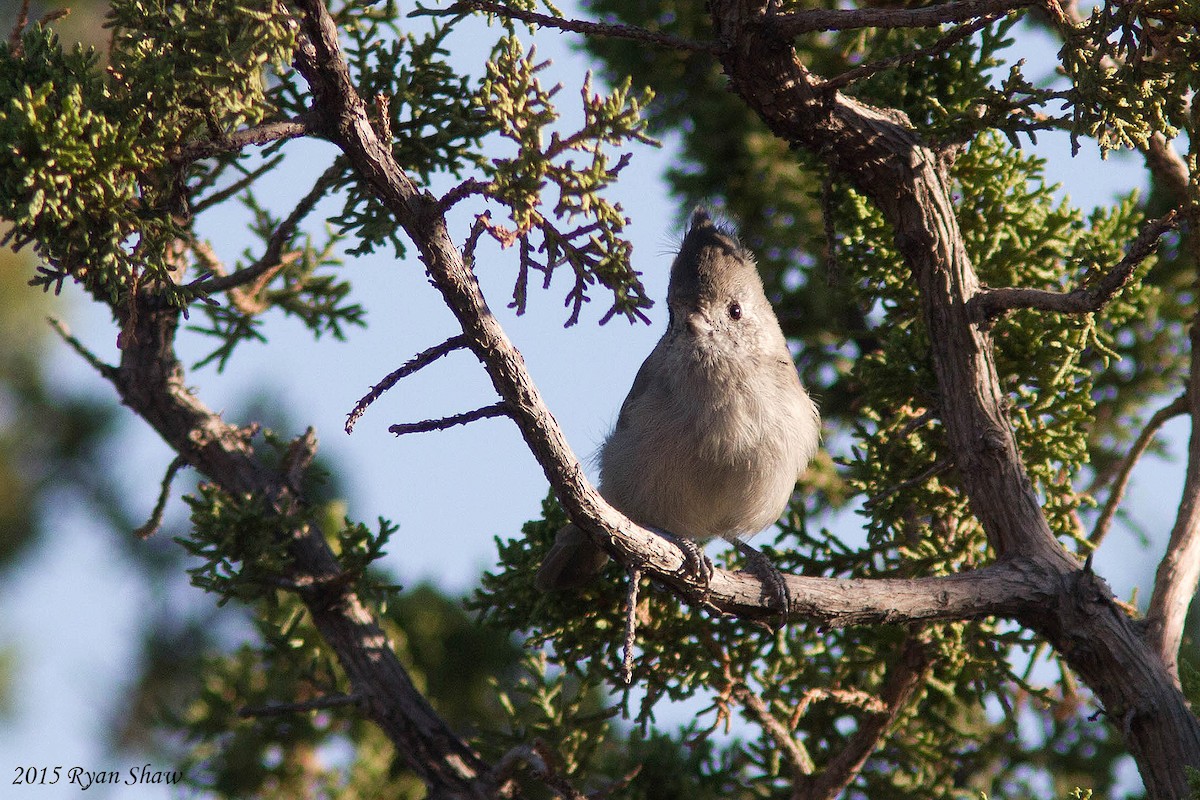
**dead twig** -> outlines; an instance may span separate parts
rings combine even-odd
[[[350,413],[344,427],[348,434],[352,432],[355,425],[371,404],[402,379],[414,373],[451,352],[468,347],[468,340],[465,335],[459,334],[418,354],[373,386],[369,392],[358,401]]]
[[[416,423],[401,423],[390,426],[388,431],[398,436],[407,434],[437,431],[483,419],[509,415],[508,406],[503,400],[491,405],[470,411],[441,418],[421,421]]]

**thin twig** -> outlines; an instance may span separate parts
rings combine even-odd
[[[864,503],[864,509],[872,509],[885,499],[908,488],[921,485],[931,478],[947,470],[953,463],[951,459],[945,458],[936,461],[920,473],[893,486],[889,487],[878,494],[868,498]]]
[[[146,523],[134,531],[135,535],[140,539],[147,539],[160,529],[165,508],[169,496],[171,484],[180,469],[188,464],[187,460],[181,455],[176,455],[168,467],[161,483],[159,495],[150,517]]]
[[[9,46],[14,55],[18,57],[22,56],[22,35],[29,22],[29,13],[31,0],[22,0],[16,21],[9,35]]]
[[[509,415],[509,410],[507,405],[503,400],[491,405],[470,411],[437,419],[426,420],[415,423],[401,423],[390,426],[388,431],[398,436],[409,434],[437,431],[483,419]]]
[[[247,267],[227,275],[197,279],[187,287],[200,295],[209,295],[239,287],[257,279],[274,269],[278,269],[284,262],[283,250],[294,235],[302,221],[325,195],[329,187],[342,171],[342,165],[336,161],[319,176],[310,190],[297,204],[290,214],[278,225],[269,238],[265,251],[258,261]]]
[[[822,82],[818,88],[821,92],[831,94],[854,82],[864,79],[876,73],[911,63],[923,57],[932,58],[945,52],[956,43],[967,38],[1003,16],[1003,13],[989,15],[954,29],[929,47],[870,62]]]
[[[1173,210],[1160,218],[1150,221],[1130,245],[1124,257],[1093,286],[1077,288],[1069,292],[1058,292],[1029,288],[1000,288],[981,290],[967,302],[977,322],[985,322],[1009,310],[1026,308],[1063,313],[1091,313],[1099,310],[1129,281],[1138,265],[1154,252],[1161,236],[1177,225],[1177,213]]]
[[[701,42],[633,26],[561,18],[515,8],[489,0],[460,0],[442,11],[425,11],[424,14],[453,15],[460,14],[465,10],[476,10],[542,27],[552,28],[587,35],[640,41],[675,49],[711,53],[719,53],[720,45],[715,42]]]
[[[292,703],[269,704],[262,706],[249,706],[239,709],[238,716],[244,718],[286,716],[320,710],[361,704],[363,699],[359,694],[350,694],[346,695],[332,695],[315,698],[307,701]]]
[[[286,157],[280,152],[257,167],[247,172],[233,183],[206,196],[191,206],[190,212],[193,216],[201,214],[208,209],[216,206],[235,196],[255,183],[259,178],[275,169]]]
[[[1124,497],[1134,467],[1149,447],[1158,431],[1169,420],[1186,412],[1189,406],[1186,393],[1174,399],[1171,403],[1157,411],[1150,419],[1133,444],[1121,463],[1107,500],[1088,540],[1093,549],[1098,547],[1109,531],[1111,524]]]
[[[885,707],[884,711],[870,714],[859,722],[858,729],[849,738],[845,745],[813,780],[804,785],[799,785],[793,797],[797,800],[834,800],[859,773],[863,765],[897,717],[924,682],[932,663],[918,633],[911,633],[903,646],[898,662],[893,665],[878,697]]]
[[[451,352],[467,347],[468,339],[465,335],[459,334],[418,354],[373,386],[369,392],[358,401],[350,413],[344,427],[348,434],[352,432],[355,425],[371,404],[402,379],[412,374]]]
[[[959,23],[983,16],[1008,13],[1025,7],[1046,5],[1042,0],[959,0],[939,5],[913,9],[905,8],[812,9],[770,17],[768,23],[781,37],[792,37],[812,32],[874,28],[881,29],[931,27],[942,24]]]
[[[459,202],[474,195],[488,195],[494,188],[495,184],[474,178],[469,178],[455,186],[438,199],[438,210],[443,214]]]
[[[46,319],[52,327],[64,341],[105,379],[113,380],[118,370],[113,366],[102,361],[75,337],[70,332],[68,326],[56,317],[51,316]]]
[[[797,740],[770,711],[765,702],[742,683],[733,688],[733,695],[746,709],[761,727],[776,743],[792,766],[792,770],[797,781],[813,775],[816,769],[815,763],[802,742]]]

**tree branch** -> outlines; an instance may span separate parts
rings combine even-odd
[[[819,31],[835,31],[868,28],[886,29],[899,28],[933,27],[943,24],[960,23],[980,17],[1005,14],[1023,8],[1047,5],[1043,0],[958,0],[953,2],[921,8],[898,8],[812,9],[767,17],[767,23],[779,37],[788,38]]]
[[[850,784],[900,713],[924,683],[932,665],[924,644],[915,633],[911,633],[904,643],[898,662],[893,665],[880,694],[885,710],[868,715],[861,723],[846,745],[811,781],[801,785],[793,796],[794,800],[834,800]]]
[[[700,42],[664,33],[627,25],[566,19],[516,8],[490,0],[459,0],[443,11],[431,12],[440,15],[461,13],[465,11],[480,11],[509,19],[514,19],[536,26],[601,37],[624,39],[643,42],[673,49],[697,52],[715,53],[720,47],[716,42]]]
[[[297,231],[301,222],[324,196],[332,183],[342,171],[342,165],[335,163],[325,170],[309,191],[297,204],[290,213],[272,232],[262,256],[253,264],[230,274],[199,278],[188,285],[189,289],[204,296],[237,288],[266,276],[284,265],[284,249]],[[261,290],[261,286],[249,294],[254,294]]]
[[[719,54],[733,89],[778,137],[821,156],[838,175],[875,204],[894,230],[895,241],[920,293],[946,440],[972,508],[1002,563],[1018,559],[1058,589],[1041,607],[1017,610],[1016,619],[1045,636],[1112,712],[1129,722],[1121,730],[1152,798],[1185,797],[1190,793],[1185,766],[1200,767],[1200,725],[1173,683],[1165,661],[1147,645],[1135,623],[1114,605],[1108,588],[1067,554],[1051,531],[1021,457],[1007,413],[993,354],[993,342],[967,305],[981,289],[959,228],[943,159],[893,111],[876,109],[839,94],[821,91],[821,81],[802,64],[790,42],[756,21],[769,14],[769,0],[711,0],[716,39],[729,44]]]
[[[219,139],[208,139],[196,140],[180,145],[169,157],[174,163],[188,163],[201,159],[226,153],[239,151],[248,146],[269,144],[274,142],[303,136],[311,133],[308,122],[303,116],[292,120],[284,120],[271,122],[233,132]]]
[[[299,593],[317,629],[335,653],[367,715],[379,725],[414,772],[449,796],[478,800],[491,800],[502,795],[480,778],[488,767],[441,719],[414,685],[398,660],[383,630],[354,591],[319,528],[315,526],[286,527],[282,522],[278,535],[289,544],[294,584],[326,587],[327,591]],[[131,330],[124,343],[120,365],[111,377],[124,403],[149,423],[180,456],[229,494],[262,497],[280,520],[297,520],[302,501],[295,491],[296,470],[311,459],[317,445],[311,434],[296,440],[281,471],[257,457],[247,435],[204,405],[187,387],[183,368],[175,355],[174,340],[181,311],[165,306],[143,292],[118,309],[122,328]]]
[[[1124,257],[1098,281],[1092,286],[1078,288],[1070,292],[1057,292],[1028,288],[1009,288],[981,289],[967,303],[979,323],[989,320],[1008,310],[1026,308],[1063,313],[1091,313],[1099,310],[1128,282],[1137,266],[1154,252],[1162,235],[1177,225],[1177,213],[1173,210],[1162,217],[1149,222],[1130,245]]]
[[[249,706],[239,709],[238,716],[244,718],[287,716],[314,711],[360,704],[362,699],[358,694],[325,696],[302,702],[288,703],[274,703],[262,706]]]
[[[483,419],[492,418],[509,415],[508,409],[505,403],[501,401],[494,404],[470,411],[441,418],[421,421],[416,423],[404,423],[391,425],[388,430],[398,436],[407,434],[437,431]]]
[[[1191,358],[1185,407],[1191,422],[1191,428],[1184,485],[1180,504],[1163,559],[1159,563],[1145,621],[1147,640],[1170,671],[1174,680],[1178,683],[1178,655],[1188,608],[1195,595],[1200,575],[1200,312],[1196,312],[1190,333]],[[1194,251],[1200,251],[1200,242],[1192,231],[1190,242]]]
[[[743,704],[749,714],[774,741],[791,765],[794,782],[799,785],[815,772],[815,764],[804,746],[779,721],[770,711],[762,699],[743,684],[737,683],[732,690],[732,696]]]
[[[1111,524],[1122,501],[1134,467],[1149,447],[1158,431],[1166,422],[1188,410],[1187,394],[1180,396],[1154,414],[1139,435],[1120,464],[1115,480],[1103,509],[1094,526],[1088,541],[1094,549],[1099,546],[1109,531]]]
[[[359,400],[349,414],[344,427],[347,434],[351,433],[354,427],[370,405],[402,379],[412,374],[453,351],[467,347],[468,343],[466,337],[460,334],[421,352],[373,386],[370,391]]]
[[[967,38],[999,19],[1002,14],[991,14],[955,28],[939,39],[933,45],[871,62],[849,70],[823,82],[820,87],[822,91],[831,94],[857,81],[862,80],[876,73],[914,62],[922,58],[930,58],[948,51],[954,44]]]

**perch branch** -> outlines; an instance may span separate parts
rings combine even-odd
[[[990,320],[1007,310],[1026,308],[1063,313],[1088,313],[1098,311],[1128,282],[1136,268],[1154,252],[1162,235],[1177,225],[1176,211],[1171,211],[1162,217],[1149,222],[1130,245],[1124,257],[1093,286],[1081,287],[1069,292],[1057,292],[1028,288],[1007,288],[983,289],[972,297],[969,304],[978,321]]]

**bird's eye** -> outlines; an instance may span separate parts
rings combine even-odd
[[[728,313],[731,319],[736,320],[741,319],[743,313],[741,305],[737,302],[732,302],[728,307]]]

